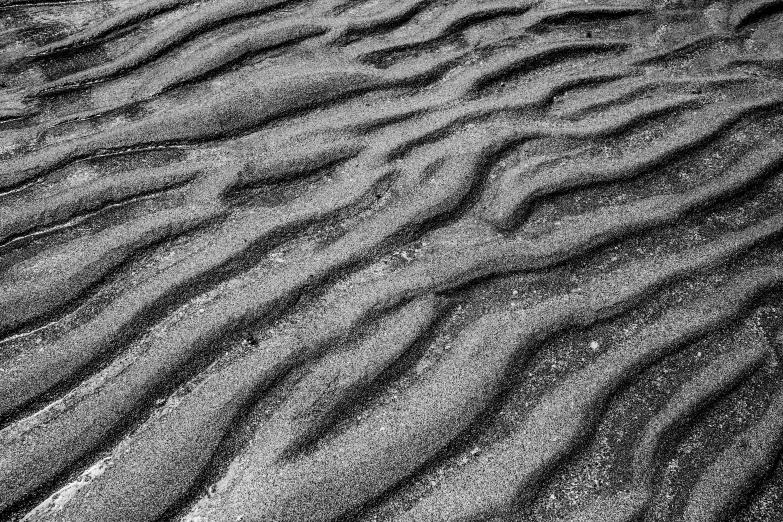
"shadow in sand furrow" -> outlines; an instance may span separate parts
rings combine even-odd
[[[633,16],[643,14],[649,11],[649,7],[645,6],[643,2],[639,3],[630,2],[628,3],[585,5],[573,5],[533,12],[531,16],[532,20],[529,27],[535,29],[543,29],[548,25],[562,25],[575,22],[596,21],[608,20]]]
[[[28,109],[19,107],[2,107],[0,110],[0,122],[3,122],[16,120],[20,120],[30,115],[32,113]]]
[[[650,95],[660,95],[659,90],[669,95],[675,94],[684,95],[689,93],[710,91],[720,95],[720,88],[728,88],[753,84],[753,77],[743,74],[734,74],[703,76],[690,76],[672,77],[664,75],[658,76],[651,74],[646,74],[642,76],[628,74],[629,78],[601,85],[589,91],[579,93],[558,107],[558,115],[568,119],[582,118],[600,110],[607,110],[631,102],[641,96]]]
[[[661,467],[656,461],[658,455],[663,449],[663,445],[678,437],[687,426],[697,420],[699,415],[760,367],[770,354],[769,344],[761,338],[758,343],[739,347],[717,357],[677,391],[648,424],[635,447],[632,466],[634,478],[630,490],[610,496],[601,497],[568,518],[568,522],[596,522],[600,521],[615,522],[630,522],[639,518],[648,508],[656,490],[657,475]]]
[[[783,447],[783,392],[779,391],[772,397],[764,414],[757,424],[749,428],[705,470],[694,487],[691,496],[682,516],[683,522],[718,522],[724,520],[745,504],[753,493],[753,487],[774,468]]]
[[[430,80],[449,66],[450,58],[421,66],[381,75],[359,69],[345,71],[346,78],[328,78],[317,97],[296,95],[318,89],[317,85],[309,86],[296,70],[270,70],[260,75],[274,83],[264,85],[268,95],[260,99],[272,99],[274,93],[286,90],[275,88],[275,83],[287,83],[279,77],[272,79],[276,73],[289,74],[288,82],[306,86],[284,99],[278,99],[274,110],[260,110],[255,104],[265,105],[257,99],[251,105],[249,101],[254,95],[264,96],[247,85],[246,80],[255,81],[240,75],[229,75],[235,87],[224,89],[222,93],[209,95],[210,101],[199,100],[205,110],[182,113],[171,109],[155,113],[121,129],[94,133],[88,138],[75,143],[58,144],[6,161],[6,167],[11,173],[3,182],[6,188],[12,188],[77,159],[94,155],[182,143],[224,138],[243,133],[287,115],[339,99],[344,103],[346,96],[353,96],[370,90],[388,88]],[[594,52],[624,49],[625,43],[586,41],[546,46],[536,51],[526,51],[489,62],[462,75],[454,85],[444,85],[441,92],[448,93],[443,102],[479,89],[485,84],[498,81],[500,76],[517,71],[519,67],[528,69],[548,56],[571,57],[574,51]],[[545,103],[560,91],[578,85],[608,79],[600,75],[580,75],[561,79],[554,77],[549,88],[541,87],[527,93],[528,103],[518,102],[518,108]],[[506,110],[502,100],[487,100],[485,112]],[[657,110],[664,112],[677,107],[664,105],[658,109],[638,113],[636,119],[654,116]],[[437,103],[438,97],[422,98],[422,111]],[[585,133],[619,132],[619,129],[589,130]],[[163,74],[160,81],[167,83],[167,75]],[[320,73],[327,76],[333,71],[327,70]],[[150,136],[156,136],[156,141],[150,141]],[[509,95],[506,99],[513,100],[515,96]],[[383,124],[380,119],[374,126]],[[202,65],[194,65],[194,71]],[[467,110],[464,118],[470,117]]]
[[[531,169],[525,167],[507,170],[501,173],[493,189],[494,196],[486,204],[486,218],[500,228],[510,229],[515,227],[529,212],[535,201],[558,194],[599,184],[629,181],[677,160],[687,153],[709,145],[740,121],[758,113],[779,109],[783,104],[782,100],[773,98],[736,106],[714,104],[688,116],[684,124],[679,126],[666,137],[655,141],[643,151],[635,150],[619,158],[575,162],[571,167],[567,164],[556,169],[544,167]],[[743,161],[742,169],[755,169],[754,158]],[[774,160],[765,168],[774,167]]]
[[[195,82],[218,73],[228,65],[246,56],[265,50],[270,50],[281,46],[295,43],[307,38],[321,35],[328,31],[340,31],[341,24],[328,18],[315,18],[292,21],[284,21],[267,24],[257,29],[247,30],[223,39],[206,41],[199,47],[160,65],[130,97],[119,103],[123,106],[143,101],[175,87]],[[563,45],[561,49],[556,46],[544,47],[538,55],[534,52],[526,52],[524,58],[520,57],[519,67],[533,68],[537,58],[545,61],[535,67],[546,65],[546,60],[570,57],[565,55],[568,51],[575,52],[580,51],[608,52],[623,49],[627,44],[620,42],[608,42],[589,41]],[[87,111],[70,116],[65,119],[81,119],[98,116],[112,110],[118,110],[118,105]],[[360,22],[369,26],[376,22],[376,18],[369,17]],[[458,86],[459,92],[452,93],[452,98],[466,91],[465,86]]]
[[[143,197],[154,196],[169,190],[179,188],[195,180],[197,175],[196,168],[190,165],[176,165],[147,169],[141,169],[89,180],[75,185],[59,186],[55,185],[32,191],[28,191],[0,204],[0,247],[31,234],[39,235],[50,228],[60,228],[69,222],[100,212],[110,207],[127,204]]]
[[[115,32],[155,16],[192,2],[194,0],[148,0],[139,4],[123,10],[108,18],[53,43],[32,49],[28,49],[18,52],[18,60],[33,59],[51,56],[55,54],[70,51],[80,47],[97,43],[101,38],[109,36]]]
[[[319,347],[302,345],[306,339],[323,339],[336,334],[330,334],[330,328],[317,323],[319,334],[315,336],[298,334],[280,338],[271,344],[263,341],[249,357],[240,360],[220,374],[199,387],[199,400],[194,399],[187,402],[188,409],[199,409],[204,402],[209,402],[211,408],[218,408],[217,403],[206,401],[205,397],[214,395],[206,392],[212,387],[217,386],[224,390],[218,396],[226,396],[225,388],[230,384],[231,394],[240,394],[254,388],[249,382],[266,382],[267,368],[272,368],[277,375],[281,368],[287,368]],[[395,302],[391,295],[379,296],[379,289],[370,287],[352,299],[352,312],[348,313],[342,300],[335,301],[332,308],[335,313],[318,315],[337,323],[338,332],[346,327],[341,324],[353,324],[370,309],[389,305]],[[724,245],[713,250],[703,249],[701,257],[695,252],[696,259],[685,258],[685,265],[670,268],[667,278],[682,276],[682,270],[692,270],[702,263],[711,263],[720,258],[748,247],[752,241],[760,240],[761,236],[753,238],[746,236],[744,242],[731,237]],[[396,288],[391,288],[401,297],[408,294]],[[202,414],[193,413],[193,418],[202,418]],[[171,444],[182,451],[183,445]],[[218,439],[222,436],[222,432],[214,434]],[[264,381],[251,381],[262,377]],[[209,444],[218,444],[216,439]],[[408,277],[402,277],[402,281],[407,281]],[[241,379],[236,375],[246,375]],[[270,354],[276,354],[270,360]],[[183,409],[182,416],[187,413]],[[203,457],[208,459],[208,453]],[[236,376],[229,379],[229,375]]]
[[[537,2],[518,4],[509,4],[505,2],[491,2],[486,5],[477,7],[464,3],[458,3],[440,16],[437,23],[428,25],[426,29],[411,37],[395,39],[380,43],[363,42],[354,44],[354,52],[358,60],[381,67],[387,67],[406,57],[413,50],[430,46],[449,36],[464,30],[477,23],[484,22],[502,17],[516,16],[525,18],[524,29],[537,29],[551,24],[566,23],[575,18],[582,19],[598,19],[629,16],[644,12],[644,8],[620,6],[573,6],[552,10],[540,9]]]
[[[657,361],[746,313],[761,295],[779,289],[783,284],[783,271],[769,267],[745,273],[683,308],[668,310],[660,320],[575,375],[568,377],[553,391],[548,393],[507,438],[486,449],[478,458],[428,495],[410,511],[400,516],[401,521],[469,520],[507,514],[532,497],[554,467],[577,448],[580,442],[594,431],[606,400],[634,376]],[[591,299],[600,301],[599,293]]]
[[[343,19],[337,18],[333,24],[333,32],[330,36],[330,40],[335,44],[344,45],[360,38],[384,32],[390,32],[402,26],[432,4],[434,0],[405,0],[389,5],[388,9],[375,15]]]
[[[186,62],[178,59],[164,71],[166,76],[147,88],[141,98],[153,96],[181,84],[192,82],[248,56],[330,32],[330,42],[335,45],[345,39],[392,28],[407,21],[427,5],[429,1],[416,0],[406,4],[393,6],[388,10],[377,15],[345,20],[324,15],[318,7],[314,7],[312,16],[290,21],[281,21],[242,31],[232,36],[208,43]],[[258,6],[245,1],[227,5],[204,8],[180,19],[164,34],[142,44],[141,48],[108,64],[97,66],[47,83],[30,91],[27,96],[50,95],[107,80],[135,69],[199,35],[242,16],[256,15],[285,6],[285,2],[268,2]],[[147,4],[126,10],[95,28],[91,28],[63,40],[23,54],[26,58],[49,54],[93,42],[97,38],[118,28],[189,2],[182,0],[163,2],[158,1],[152,5]]]
[[[235,365],[207,378],[160,417],[153,418],[119,446],[109,458],[111,463],[103,475],[73,494],[69,501],[54,509],[45,504],[31,515],[31,520],[102,520],[115,515],[129,521],[154,520],[182,496],[197,477],[241,408],[250,400],[298,361],[317,357],[315,344],[308,354],[302,353],[287,361],[277,350],[266,351],[269,362],[251,367]],[[348,349],[357,356],[345,359],[346,353],[336,353],[319,362],[296,386],[289,399],[257,435],[264,447],[255,447],[255,456],[277,460],[289,449],[318,430],[329,418],[333,409],[358,392],[420,336],[434,318],[433,299],[424,299],[410,304],[380,320],[377,328],[354,348]],[[319,345],[340,344],[350,326],[329,327],[323,323],[294,328],[277,341],[320,338]],[[269,342],[264,341],[256,350],[270,349]],[[279,430],[268,430],[275,425]],[[251,384],[250,376],[257,380]]]
[[[783,1],[779,0],[755,0],[741,3],[732,11],[730,22],[735,32],[738,31],[767,17],[783,12]]]
[[[134,253],[207,224],[219,215],[214,208],[192,206],[178,209],[167,209],[139,217],[115,227],[102,230],[94,234],[83,236],[13,266],[3,274],[3,281],[0,286],[0,333],[7,334],[36,320],[47,317],[71,301],[78,299]]]
[[[289,22],[276,25],[264,24],[258,29],[250,30],[216,41],[208,41],[185,55],[186,60],[178,58],[175,63],[169,63],[154,77],[152,82],[145,85],[135,93],[129,103],[147,99],[181,86],[201,81],[216,75],[242,60],[261,53],[274,51],[328,33],[329,27],[323,24],[302,22]]]
[[[638,128],[647,126],[658,118],[680,113],[689,108],[697,108],[704,105],[707,101],[704,96],[696,94],[687,94],[660,99],[639,99],[620,107],[616,107],[598,114],[581,119],[577,122],[557,123],[553,124],[550,136],[577,139],[587,139],[603,137],[612,137],[627,133]]]
[[[289,168],[288,163],[291,163],[290,168],[295,173],[300,167],[299,162],[295,160],[289,162],[283,161],[282,164],[276,161],[266,161],[270,170],[271,174],[265,173],[263,167],[264,164],[256,165],[256,170],[241,170],[242,174],[239,175],[240,183],[247,183],[256,178],[260,175],[264,176],[269,175],[276,176],[280,174],[280,172],[276,172],[272,167],[272,163],[276,164],[275,168],[281,171],[285,171]],[[332,158],[332,153],[335,152],[339,154],[343,154],[343,147],[339,146],[334,149],[325,149],[323,156],[325,160]],[[61,368],[72,368],[76,361],[83,360],[85,359],[81,356],[69,360],[70,362],[66,364]],[[308,159],[312,160],[320,158],[320,156],[316,154]],[[303,159],[301,163],[305,166],[307,162]],[[42,383],[47,382],[46,380],[38,381]],[[141,301],[144,303],[148,300],[145,299]],[[67,350],[62,353],[67,355]],[[58,370],[57,375],[62,374]],[[165,288],[168,285],[161,285]],[[262,174],[258,174],[260,170]],[[212,193],[212,191],[208,191],[207,192]],[[236,249],[230,249],[233,251]],[[90,353],[89,351],[84,353]]]
[[[506,0],[486,2],[485,5],[477,6],[468,2],[459,2],[440,15],[436,23],[431,23],[422,31],[411,37],[391,38],[389,42],[372,43],[370,38],[363,41],[354,42],[352,52],[359,61],[381,67],[386,68],[404,58],[414,49],[434,44],[448,36],[463,30],[476,23],[501,17],[516,16],[524,15],[534,8],[535,2],[519,2],[513,3]]]
[[[497,57],[493,57],[478,68],[467,72],[468,76],[464,81],[463,95],[473,95],[478,96],[485,90],[502,81],[543,68],[561,61],[575,60],[588,55],[598,55],[605,59],[603,53],[609,54],[627,50],[630,46],[629,42],[620,41],[577,40],[570,42],[560,42],[541,46],[532,50],[524,49],[518,54],[514,52]]]
[[[728,67],[743,66],[750,66],[760,68],[776,74],[783,73],[783,56],[769,56],[760,55],[756,56],[746,56],[733,59],[728,62]]]
[[[314,178],[341,168],[353,169],[347,164],[367,148],[362,139],[333,132],[328,133],[285,136],[281,140],[277,136],[267,137],[261,147],[255,137],[235,143],[234,148],[238,157],[237,162],[242,165],[238,172],[235,182],[225,192],[229,197],[237,192],[265,185],[277,185],[290,183],[296,180],[309,177]],[[361,165],[368,165],[366,153],[358,160]]]
[[[16,120],[20,120],[32,115],[35,111],[27,106],[22,99],[21,92],[17,90],[8,90],[5,92],[0,92],[0,123],[4,123]]]
[[[145,360],[144,365],[154,364],[159,369],[154,372],[156,381],[138,383],[125,397],[128,407],[134,408],[163,377],[159,374],[165,368],[167,373],[174,371],[224,332],[273,311],[274,307],[289,300],[305,287],[311,285],[344,266],[355,264],[360,259],[375,255],[373,250],[392,235],[430,217],[447,212],[459,203],[473,181],[476,163],[481,157],[480,153],[471,160],[458,154],[446,157],[446,163],[439,167],[451,177],[441,179],[448,184],[437,188],[441,195],[430,192],[431,199],[424,208],[416,198],[384,209],[322,251],[317,259],[294,262],[272,279],[247,284],[207,306],[204,314],[187,319],[165,338],[159,340],[160,347],[150,349],[157,357]],[[713,204],[717,198],[733,194],[769,173],[762,161],[762,167],[748,171],[743,170],[729,179],[721,179],[684,195],[650,199],[659,211],[651,211],[650,202],[635,203],[628,206],[637,210],[639,218],[628,219],[629,212],[624,209],[613,214],[605,212],[598,222],[605,221],[603,226],[581,218],[575,228],[565,228],[551,241],[562,248],[561,256],[572,257],[578,252],[612,241],[626,233],[676,220],[681,213]],[[557,256],[540,251],[540,247],[522,258],[534,262],[530,269],[554,263]],[[60,363],[55,366],[58,374],[64,376],[63,368],[74,363],[60,351]],[[33,371],[30,377],[40,379],[40,364],[25,366]],[[91,444],[84,436],[81,442],[89,447],[101,440],[98,433]],[[419,180],[405,189],[416,192]],[[592,230],[592,239],[583,238],[586,229]],[[521,246],[512,240],[508,245],[517,251]],[[45,473],[38,471],[37,480],[45,480]],[[427,178],[431,176],[425,164],[422,173]],[[474,153],[493,148],[486,144]],[[22,496],[29,486],[23,486],[18,495]],[[109,403],[115,414],[122,412]],[[464,173],[462,181],[456,173],[460,171]],[[263,291],[264,297],[259,300],[258,291]],[[77,453],[69,457],[75,460],[81,454]],[[485,249],[482,254],[491,256],[491,252]],[[509,254],[500,249],[503,258]],[[403,190],[405,182],[396,189]]]
[[[331,183],[317,185],[289,203],[278,208],[240,213],[216,229],[207,243],[194,251],[190,257],[167,268],[153,278],[123,292],[94,318],[53,342],[37,347],[31,352],[26,351],[3,362],[4,378],[0,385],[0,410],[5,415],[42,393],[79,374],[79,370],[90,364],[110,347],[121,343],[129,334],[170,309],[175,302],[190,298],[197,292],[204,292],[222,279],[232,277],[263,259],[265,252],[279,242],[279,238],[319,220],[324,220],[347,208],[360,211],[361,200],[370,197],[392,172],[370,160],[357,165],[358,172],[369,168],[376,174],[356,181],[351,170],[344,178]],[[308,169],[314,166],[303,163],[300,168]],[[286,161],[281,161],[278,166],[286,167]]]
[[[531,81],[527,93],[533,107],[541,109],[547,108],[551,109],[557,97],[566,95],[571,91],[586,88],[592,88],[624,79],[633,75],[633,71],[620,67],[612,67],[605,70],[599,69],[589,73],[582,73],[559,75],[553,78],[546,76]],[[504,84],[499,87],[505,88]]]
[[[168,200],[160,209],[133,217],[121,224],[104,228],[88,235],[84,234],[74,239],[48,248],[21,262],[13,265],[3,273],[3,281],[0,285],[0,309],[3,317],[0,321],[0,333],[7,334],[45,318],[86,295],[89,290],[104,282],[106,277],[133,257],[162,243],[210,224],[225,216],[227,207],[218,198],[236,179],[238,174],[225,167],[218,175],[201,179],[188,185],[186,180],[174,180],[175,184],[183,185],[182,189],[170,191]],[[3,404],[28,397],[29,390],[0,400]],[[72,194],[69,203],[79,211],[79,194]],[[40,214],[41,203],[45,206],[46,202],[39,202],[31,208],[33,218]],[[67,212],[67,208],[49,207],[50,215],[56,217],[58,212]],[[163,175],[172,175],[171,170],[163,168]],[[194,177],[187,169],[184,173],[187,179]],[[116,193],[116,189],[110,185],[107,192]],[[106,190],[100,183],[92,187]],[[8,410],[3,406],[0,410],[4,415]],[[56,205],[63,201],[48,200]],[[173,173],[176,179],[176,167]]]
[[[330,182],[321,182],[286,204],[276,208],[241,213],[234,219],[217,229],[209,249],[199,248],[192,258],[178,263],[136,288],[126,291],[96,318],[53,343],[44,346],[30,354],[24,353],[5,362],[6,373],[3,412],[8,412],[74,374],[124,335],[120,334],[138,324],[141,317],[148,316],[154,309],[162,313],[176,297],[186,298],[198,289],[202,291],[211,285],[218,274],[229,277],[237,271],[229,266],[251,266],[277,238],[301,228],[314,221],[327,219],[348,209],[361,212],[365,199],[376,202],[375,194],[384,194],[383,186],[395,171],[379,162],[387,153],[373,151]],[[299,141],[305,137],[295,134],[272,140],[247,155],[240,144],[246,163],[234,171],[236,180],[222,172],[224,165],[217,166],[218,190],[222,184],[229,189],[246,187],[261,182],[313,172],[354,151],[350,142],[309,138],[303,144]],[[203,197],[196,185],[194,192],[196,197]]]
[[[226,72],[231,79],[231,69],[260,54],[290,51],[292,46],[326,34],[331,28],[328,20],[315,19],[311,21],[304,20],[286,21],[264,24],[255,29],[249,29],[226,37],[206,40],[193,45],[173,56],[162,59],[153,66],[142,72],[138,78],[126,76],[117,80],[119,87],[109,85],[105,88],[110,92],[120,91],[119,96],[108,95],[109,102],[90,109],[66,115],[45,123],[45,128],[73,121],[90,119],[116,112],[132,109],[136,105],[151,101],[156,97],[178,88],[184,88],[218,78]],[[123,93],[121,86],[123,81],[136,81],[136,88]],[[14,98],[12,102],[16,104],[21,103]]]
[[[161,67],[160,74],[152,77],[152,83],[146,84],[126,104],[152,97],[175,87],[196,81],[212,75],[245,58],[266,51],[271,51],[331,32],[330,39],[332,43],[348,34],[377,31],[393,22],[403,22],[411,11],[415,12],[428,2],[417,1],[408,6],[399,6],[379,15],[345,21],[323,16],[316,8],[313,17],[300,17],[295,20],[283,20],[262,24],[256,28],[246,29],[227,37],[206,41],[184,55],[168,60],[165,68]],[[157,57],[157,54],[149,56],[128,68],[118,71],[113,75],[107,76],[96,73],[95,68],[49,82],[26,93],[30,97],[53,94],[93,84],[130,71]],[[82,81],[70,81],[74,77],[82,78]],[[166,49],[171,51],[176,45],[169,45]],[[83,79],[89,75],[90,80]]]
[[[89,431],[85,416],[77,426],[67,423],[67,415],[61,415],[57,422],[65,422],[65,426],[51,428],[62,435],[69,432],[81,433],[78,444],[55,437],[44,436],[37,446],[22,438],[16,439],[13,447],[7,447],[7,460],[0,467],[0,473],[6,482],[3,486],[7,494],[0,502],[6,508],[61,472],[70,464],[98,445],[106,431],[140,405],[178,369],[234,331],[260,320],[269,321],[308,288],[316,286],[340,271],[366,263],[388,246],[389,241],[399,234],[415,233],[418,227],[458,206],[469,190],[476,175],[476,163],[481,157],[474,150],[472,155],[456,153],[434,174],[424,165],[398,180],[395,199],[385,207],[362,221],[333,242],[318,250],[318,256],[306,253],[260,281],[251,274],[237,281],[216,300],[204,304],[201,313],[190,316],[162,337],[152,338],[147,357],[134,360],[125,372],[130,382],[118,397],[88,406],[94,416],[107,415],[109,419]],[[73,346],[73,357],[65,355],[60,345],[55,353],[49,353],[58,363],[48,360],[37,351],[29,355],[11,375],[16,374],[16,382],[32,380],[28,387],[40,388],[42,363],[49,367],[49,386],[70,374],[64,367],[75,368],[73,358],[86,365],[99,347],[86,354],[83,345]],[[43,469],[31,467],[30,461],[47,462],[40,452],[59,455],[59,466],[50,465]],[[428,199],[417,198],[418,192],[427,186]],[[9,393],[6,401],[18,401],[19,393]]]
[[[122,127],[103,131],[89,137],[49,146],[38,151],[2,162],[6,175],[0,179],[0,189],[8,190],[35,179],[76,160],[92,156],[180,143],[189,143],[226,138],[248,133],[261,126],[281,117],[310,109],[316,106],[371,90],[420,85],[440,75],[450,62],[448,58],[444,60],[425,61],[408,67],[381,72],[359,67],[332,66],[313,63],[303,63],[298,67],[285,67],[252,72],[239,71],[226,81],[219,92],[211,92],[207,97],[192,95],[192,100],[182,100],[174,109],[164,110]]]
[[[168,25],[164,30],[145,40],[133,50],[112,61],[46,83],[29,92],[30,97],[59,92],[106,80],[122,74],[154,59],[173,48],[193,38],[203,32],[241,18],[258,15],[282,8],[294,0],[264,0],[260,1],[242,0],[230,0],[226,2],[212,1],[196,6],[186,15]]]
[[[697,52],[722,43],[730,42],[732,39],[731,35],[716,32],[697,35],[686,39],[662,50],[657,50],[643,52],[640,56],[635,57],[631,60],[630,64],[637,66],[650,66],[666,64],[668,62],[677,59],[687,60],[690,53]]]
[[[747,248],[749,243],[742,244],[742,241],[736,241],[739,238],[727,237],[725,242],[726,246],[723,251],[714,251],[710,253],[710,259],[715,259],[715,257],[724,257],[731,251],[737,251],[737,249]],[[760,240],[761,236],[752,239],[745,234],[744,239],[746,241],[755,241]],[[96,405],[92,404],[88,409],[94,416],[96,411]],[[768,234],[775,231],[773,230],[760,230],[756,233]],[[240,366],[247,368],[251,368],[256,365],[250,364],[243,364]],[[238,389],[242,389],[247,388],[238,385]],[[727,246],[730,250],[724,250]],[[693,263],[692,259],[689,263]],[[702,259],[701,262],[706,261]],[[741,234],[740,237],[744,237]],[[779,226],[777,230],[779,231]]]
[[[460,285],[473,278],[501,271],[546,266],[555,259],[574,255],[575,250],[572,245],[582,240],[581,227],[573,231],[571,241],[565,233],[551,248],[556,251],[559,245],[562,255],[538,251],[541,261],[535,262],[529,255],[513,260],[503,248],[498,249],[482,248],[475,260],[461,253],[462,266],[457,270],[450,256],[444,255],[441,262],[412,268],[400,274],[399,282],[387,281],[379,287],[374,287],[366,290],[388,305],[415,291],[416,285],[424,285],[423,290],[430,288],[442,289],[454,285]],[[17,369],[9,373],[16,378],[8,382],[17,389],[24,382],[23,386],[29,388],[33,382],[47,382],[40,378],[46,375],[41,367],[52,366],[62,378],[68,374],[79,360],[84,361],[85,339],[93,339],[98,335],[102,343],[94,345],[95,349],[114,338],[107,332],[115,332],[117,316],[110,313],[72,334],[74,353],[62,349],[68,345],[61,342],[54,346],[58,346],[57,359],[50,360],[53,353],[32,354],[33,358],[21,365],[27,357],[16,359]],[[754,234],[728,238],[735,249],[743,249],[765,238],[778,234],[780,227],[774,219],[760,227]],[[595,235],[605,241],[606,235],[599,230]],[[513,242],[508,245],[516,250],[521,247]],[[17,381],[27,373],[26,381]],[[186,330],[194,329],[194,325],[187,325]],[[124,307],[121,303],[113,307]],[[26,367],[29,371],[19,372]],[[136,315],[129,315],[127,321]],[[628,215],[622,211],[619,215]]]
[[[503,387],[504,376],[513,360],[519,365],[527,352],[555,332],[578,325],[585,325],[614,316],[635,306],[644,295],[670,282],[685,266],[672,259],[672,264],[662,270],[650,266],[646,277],[635,278],[633,283],[622,280],[622,273],[603,278],[579,295],[554,299],[530,310],[493,313],[481,318],[463,331],[436,368],[407,390],[401,392],[397,400],[368,414],[365,420],[330,439],[296,461],[265,469],[250,465],[244,466],[244,484],[208,512],[208,519],[233,520],[242,515],[250,519],[303,520],[330,520],[351,509],[363,504],[415,471],[471,423],[477,414],[484,410]],[[608,291],[609,286],[623,289],[619,292]],[[428,514],[437,518],[437,509]],[[443,520],[453,520],[444,514]],[[636,277],[638,270],[630,270]]]
[[[703,101],[700,96],[687,95],[661,101],[644,100],[625,108],[576,122],[566,120],[554,121],[547,118],[532,118],[524,111],[545,103],[554,93],[570,84],[573,78],[547,83],[537,85],[524,96],[514,92],[506,93],[499,97],[466,101],[456,106],[427,114],[422,117],[423,122],[413,120],[406,122],[413,135],[405,139],[398,139],[398,146],[390,147],[389,160],[399,159],[416,147],[436,143],[468,126],[480,133],[490,129],[500,135],[505,135],[506,146],[538,138],[556,138],[581,140],[613,137],[647,125],[651,120],[679,112]]]
[[[80,0],[0,0],[0,7],[23,6],[34,6],[38,5],[58,3],[63,4],[75,4]]]
[[[192,183],[187,199],[193,202],[216,203],[217,198],[234,196],[239,192],[253,187],[290,182],[336,168],[360,153],[362,146],[359,139],[333,134],[306,133],[280,133],[263,141],[253,135],[228,144],[217,151],[200,154],[193,152],[177,163],[155,168],[143,168],[105,176],[95,175],[75,182],[67,178],[51,184],[32,184],[9,195],[0,204],[0,246],[26,234],[67,222],[89,213],[94,213],[109,206],[125,203],[146,195],[153,195]]]
[[[462,252],[440,251],[433,257],[411,265],[407,278],[414,280],[465,282],[490,275],[512,271],[544,269],[594,250],[630,235],[673,223],[690,213],[704,210],[726,199],[739,194],[774,174],[781,161],[779,153],[773,147],[757,151],[744,162],[741,167],[692,190],[670,195],[652,197],[632,203],[610,206],[597,211],[564,219],[555,231],[535,239],[520,237],[491,237],[486,228],[477,227],[468,235],[459,231],[463,223],[459,220],[438,229],[437,235],[460,237],[462,246],[472,245],[469,250]],[[502,133],[495,131],[496,138],[502,138]],[[413,276],[418,270],[419,276]]]

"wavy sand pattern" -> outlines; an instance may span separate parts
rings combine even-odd
[[[783,519],[783,72],[783,0],[118,0],[74,1],[0,0],[0,521],[453,521],[771,522]]]

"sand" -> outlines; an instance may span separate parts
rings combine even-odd
[[[70,1],[0,0],[0,521],[286,521],[775,522],[783,519],[783,343],[783,2],[779,0],[379,0],[120,0]]]

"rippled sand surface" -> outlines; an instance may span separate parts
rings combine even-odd
[[[0,521],[214,521],[779,522],[783,517],[783,117],[783,0],[150,0],[42,1],[0,0]]]

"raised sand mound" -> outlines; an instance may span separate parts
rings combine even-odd
[[[780,522],[783,512],[783,0],[130,0],[74,1],[0,0],[0,521],[405,521]]]

